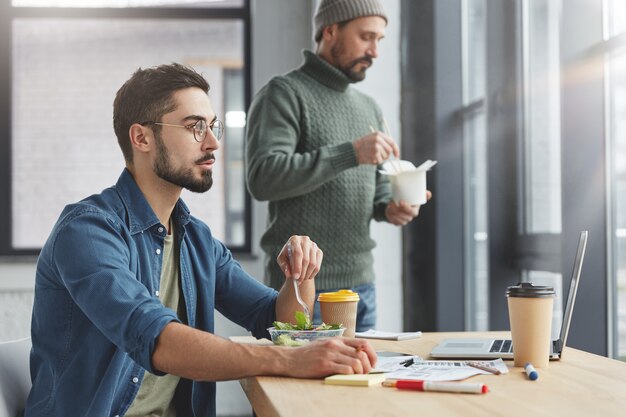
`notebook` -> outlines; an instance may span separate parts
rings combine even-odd
[[[513,359],[513,347],[510,339],[462,339],[445,339],[434,348],[430,354],[434,358],[494,358]],[[569,293],[566,304],[559,339],[551,341],[550,352],[550,360],[556,360],[560,359],[562,351],[565,345],[570,325],[586,247],[588,232],[583,230],[580,234],[577,252],[571,279]]]

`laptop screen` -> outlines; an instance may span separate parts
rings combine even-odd
[[[570,325],[580,276],[587,242],[588,232],[586,231],[581,231],[579,241],[578,247],[573,269],[568,298],[567,299],[564,317],[561,329],[559,341],[559,351],[565,345]]]

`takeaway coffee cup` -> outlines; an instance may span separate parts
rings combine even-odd
[[[357,306],[359,299],[358,293],[349,290],[340,290],[336,292],[319,293],[318,299],[320,306],[322,321],[327,324],[342,324],[346,329],[343,336],[353,338],[355,334],[357,311]]]
[[[551,334],[552,312],[555,292],[553,287],[541,286],[536,286],[531,283],[521,283],[515,286],[508,287],[506,291],[508,302],[509,317],[511,329],[514,359],[514,366],[523,367],[528,361],[536,367],[547,367],[549,360]]]

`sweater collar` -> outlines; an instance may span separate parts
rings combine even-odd
[[[303,50],[304,62],[301,68],[303,71],[322,84],[332,89],[342,92],[346,90],[352,81],[341,71],[316,54],[307,50]]]

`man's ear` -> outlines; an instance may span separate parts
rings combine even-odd
[[[322,39],[328,42],[332,40],[336,36],[338,29],[338,24],[336,23],[327,26],[323,28],[322,33]]]
[[[330,61],[331,58],[329,52],[330,48],[334,45],[337,34],[339,29],[337,24],[334,24],[323,27],[320,39],[317,45],[317,53],[324,57]]]
[[[129,136],[131,144],[134,150],[139,152],[146,153],[150,151],[154,140],[154,135],[151,129],[145,126],[135,123],[130,126],[129,131]]]

